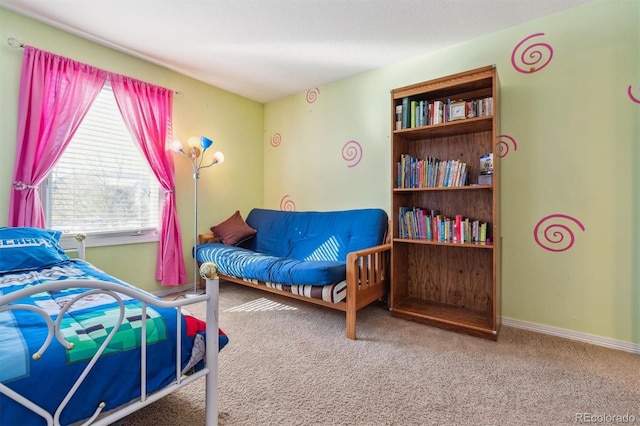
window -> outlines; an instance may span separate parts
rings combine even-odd
[[[118,244],[136,242],[157,241],[160,215],[160,200],[161,188],[142,154],[129,133],[118,109],[111,87],[107,83],[94,102],[73,138],[47,178],[42,190],[42,197],[48,227],[72,236],[79,232],[87,233],[87,246]]]

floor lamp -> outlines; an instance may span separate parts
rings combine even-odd
[[[198,183],[200,170],[224,162],[224,155],[219,151],[214,153],[210,163],[203,166],[204,155],[207,149],[213,144],[212,140],[202,135],[200,138],[194,137],[189,138],[187,142],[188,146],[188,153],[184,151],[182,143],[178,140],[173,141],[170,148],[174,152],[179,153],[189,160],[193,168],[194,190],[194,246],[193,250],[194,264],[194,277],[193,292],[185,294],[187,296],[201,294],[198,288],[199,278],[197,261],[196,256],[196,249],[198,242],[198,225]]]

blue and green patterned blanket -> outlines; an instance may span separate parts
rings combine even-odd
[[[55,338],[39,360],[35,360],[31,357],[44,344],[49,331],[45,319],[32,309],[14,309],[0,312],[0,383],[31,400],[52,414],[119,320],[120,306],[112,296],[102,293],[95,293],[74,303],[62,317],[60,331],[65,340],[73,344],[73,349],[67,351]],[[104,352],[63,411],[60,419],[62,424],[68,424],[91,416],[98,405],[105,402],[105,412],[140,397],[140,363],[141,325],[146,321],[147,351],[147,392],[158,390],[176,380],[176,309],[147,306],[144,319],[140,302],[119,293],[124,306],[124,317],[121,325]],[[133,287],[106,274],[85,261],[75,259],[62,262],[45,269],[0,274],[0,296],[31,286],[36,286],[45,282],[72,279],[88,279],[106,281]],[[13,303],[42,309],[55,322],[62,307],[87,289],[72,289],[55,292],[42,292]],[[0,393],[0,425],[32,425],[45,424],[43,419]],[[182,368],[199,362],[191,358],[196,332],[204,329],[204,322],[183,314],[181,354]],[[227,337],[220,331],[220,349],[228,342]]]

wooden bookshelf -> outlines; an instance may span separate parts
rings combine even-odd
[[[392,171],[392,280],[389,304],[393,316],[489,339],[497,339],[500,326],[500,212],[500,172],[497,139],[499,132],[499,79],[494,65],[391,90],[392,141],[391,145]],[[401,223],[400,211],[402,207],[434,210],[444,217],[452,218],[458,215],[487,224],[488,241],[444,241],[400,235]],[[398,187],[398,162],[403,154],[420,159],[434,157],[442,161],[457,160],[467,163],[467,180],[463,186]],[[473,114],[468,118],[447,122],[448,111],[439,124],[425,124],[404,128],[397,128],[397,105],[406,105],[407,97],[411,101],[442,102],[446,110],[450,101],[456,100],[489,102],[491,106],[482,110],[482,115]],[[493,152],[493,185],[478,185],[480,170],[480,155]]]

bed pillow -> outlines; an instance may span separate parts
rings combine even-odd
[[[211,227],[210,229],[214,234],[214,236],[218,237],[222,243],[226,245],[235,246],[245,241],[255,235],[257,231],[253,228],[246,224],[238,210],[234,214],[224,221],[217,225]]]
[[[0,227],[0,273],[40,269],[52,266],[58,263],[69,260],[69,258],[59,244],[59,239],[62,233],[57,231],[38,228],[20,227]]]

